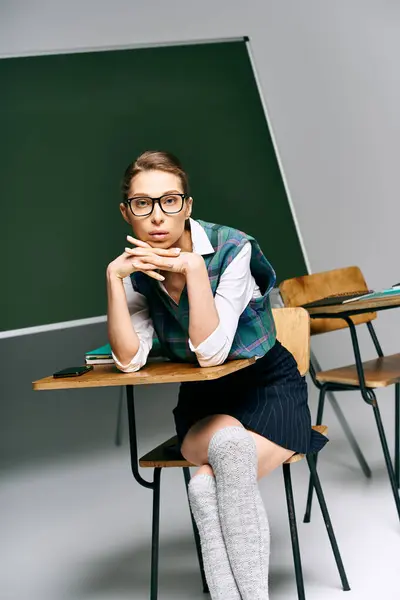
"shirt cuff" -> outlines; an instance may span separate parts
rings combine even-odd
[[[193,344],[189,338],[189,347],[191,351],[195,352],[200,365],[203,366],[215,366],[223,363],[226,359],[229,352],[230,348],[227,349],[228,339],[222,327],[220,323],[215,330],[202,342],[195,348]]]
[[[115,363],[119,370],[126,373],[136,372],[142,368],[146,362],[148,353],[145,353],[141,344],[138,350],[131,360],[127,365],[123,365],[117,358],[112,351],[112,356]]]

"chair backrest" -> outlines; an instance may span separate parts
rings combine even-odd
[[[352,266],[286,280],[281,283],[279,287],[281,296],[285,306],[290,307],[300,306],[326,297],[330,295],[340,294],[346,292],[356,292],[367,291],[368,288],[361,270],[357,266]],[[347,326],[346,322],[341,319],[311,319],[311,334],[313,335],[335,330],[346,328]],[[377,317],[375,312],[369,313],[352,317],[355,324],[367,323]]]
[[[310,355],[310,318],[308,312],[302,308],[275,308],[272,310],[277,332],[277,338],[283,346],[292,353],[297,363],[300,374],[305,375],[309,369]]]

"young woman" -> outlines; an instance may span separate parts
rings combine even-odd
[[[163,355],[174,361],[188,361],[204,367],[220,364],[227,360],[256,357],[256,362],[250,367],[217,380],[181,384],[177,406],[173,412],[182,454],[189,461],[200,466],[189,485],[189,500],[200,534],[206,577],[213,600],[266,600],[268,596],[269,532],[268,520],[258,488],[258,480],[271,472],[296,452],[305,453],[320,450],[327,439],[312,431],[308,406],[306,381],[299,374],[294,358],[277,340],[270,304],[269,294],[275,282],[275,274],[254,238],[230,227],[191,219],[192,199],[189,195],[187,176],[177,158],[165,152],[146,152],[127,168],[123,183],[123,201],[120,205],[121,214],[135,234],[127,238],[131,245],[107,267],[108,313],[108,333],[116,365],[124,372],[136,371],[145,364],[156,332]]]

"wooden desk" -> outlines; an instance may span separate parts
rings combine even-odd
[[[372,389],[375,387],[383,387],[381,382],[379,386],[370,384],[367,388],[365,380],[365,367],[371,367],[370,363],[363,363],[359,346],[355,323],[352,318],[356,315],[368,313],[372,314],[376,312],[393,308],[400,307],[400,295],[395,297],[389,297],[377,299],[363,299],[343,304],[306,308],[312,319],[341,319],[345,320],[350,330],[357,372],[358,382],[351,381],[350,383],[344,379],[338,379],[337,383],[348,385],[353,388],[359,385],[363,399],[369,404],[376,406],[376,399]],[[385,357],[375,332],[370,323],[367,323],[374,344],[379,358],[376,361],[375,371],[383,368],[382,361],[385,361],[389,376],[394,369],[390,362],[391,357]],[[398,382],[398,368],[396,368],[396,374],[392,377],[393,381],[389,379],[385,380],[384,386]],[[397,417],[397,411],[400,410],[400,399],[396,403],[396,419]],[[393,362],[395,358],[398,365],[398,355],[393,355]],[[397,463],[397,471],[400,472],[400,467]],[[396,445],[400,446],[400,441],[396,441]],[[396,440],[398,440],[398,431],[396,434]],[[344,371],[344,368],[337,371]]]
[[[371,299],[359,300],[342,304],[306,308],[311,318],[343,318],[347,316],[379,311],[397,307],[400,307],[400,295],[399,295],[377,299]]]
[[[247,367],[254,363],[256,359],[252,358],[226,362],[222,365],[213,367],[203,368],[188,364],[167,362],[156,359],[150,360],[146,366],[137,372],[127,374],[119,372],[114,365],[96,365],[93,370],[79,377],[56,379],[51,376],[33,382],[33,390],[81,389],[86,388],[126,386],[131,464],[132,473],[135,479],[141,486],[153,490],[153,532],[151,556],[152,565],[156,565],[151,571],[151,599],[157,598],[158,556],[159,518],[160,496],[160,484],[161,468],[154,468],[154,481],[148,481],[141,477],[139,468],[134,400],[134,386],[143,385],[197,381],[201,381],[217,379]],[[197,530],[192,519],[196,539],[199,562],[202,570],[202,561]],[[188,486],[190,476],[189,469],[185,467],[184,471],[186,486]]]
[[[168,362],[161,360],[152,360],[142,369],[133,373],[122,373],[113,365],[100,365],[94,366],[93,370],[81,376],[68,378],[59,378],[47,377],[33,382],[33,389],[38,391],[64,389],[74,389],[121,386],[126,386],[129,430],[130,451],[132,472],[136,480],[145,487],[153,489],[154,482],[145,481],[139,474],[137,443],[137,437],[134,402],[134,386],[142,385],[189,382],[193,381],[201,381],[217,379],[247,367],[254,363],[255,358],[227,362],[219,366],[204,368],[189,364]]]
[[[173,363],[160,360],[151,361],[139,371],[132,373],[122,373],[113,365],[96,365],[93,370],[79,377],[65,378],[59,378],[47,377],[33,382],[33,390],[73,389],[118,386],[127,386],[172,383],[178,383],[192,381],[200,381],[217,379],[242,369],[252,364],[256,360],[252,358],[226,362],[225,364],[213,367],[204,368],[184,363]]]
[[[158,360],[151,361],[142,369],[133,373],[122,373],[113,365],[96,365],[93,370],[79,377],[57,379],[51,376],[33,382],[33,390],[39,390],[74,389],[121,386],[126,386],[128,415],[131,464],[133,476],[142,486],[153,489],[154,483],[144,480],[139,473],[137,441],[134,401],[134,386],[141,385],[190,382],[188,381],[201,381],[217,379],[247,367],[254,363],[255,358],[227,362],[219,366],[205,368],[183,363],[174,363]]]
[[[361,355],[355,323],[352,316],[370,313],[373,317],[376,312],[393,308],[400,307],[400,295],[377,299],[363,299],[343,304],[306,308],[312,319],[341,319],[345,320],[349,328],[355,357],[356,377],[354,377],[354,365],[313,374],[313,377],[319,379],[325,387],[329,382],[331,391],[359,389],[365,402],[373,407],[397,510],[400,519],[400,501],[397,490],[400,486],[400,406],[399,355],[384,356],[383,352],[371,323],[367,323],[378,357],[375,361],[363,362]],[[385,434],[374,390],[375,387],[387,386],[388,385],[395,384],[395,436],[394,469],[392,464]],[[336,381],[337,388],[335,388],[334,372],[338,374]],[[350,370],[353,376],[350,380],[348,376]],[[372,372],[372,376],[379,375],[374,379],[368,371]]]

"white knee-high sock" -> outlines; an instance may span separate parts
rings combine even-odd
[[[215,433],[210,442],[208,452],[209,463],[213,468],[216,480],[218,508],[222,531],[231,566],[242,600],[268,600],[268,578],[270,538],[268,520],[258,486],[257,475],[258,462],[255,442],[251,435],[242,427],[231,426],[223,428]]]
[[[217,502],[215,478],[207,474],[200,474],[194,476],[189,483],[189,499],[194,518],[199,531],[205,574],[212,600],[241,600],[229,561],[221,529]]]

